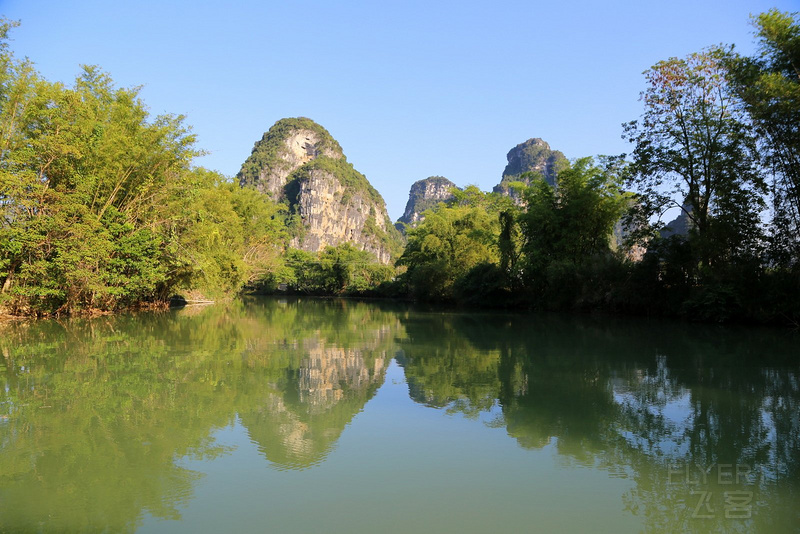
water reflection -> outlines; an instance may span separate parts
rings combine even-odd
[[[500,361],[500,350],[477,350],[467,337],[466,332],[472,332],[477,325],[456,321],[452,315],[437,313],[416,313],[402,316],[401,320],[407,337],[402,340],[397,358],[398,363],[403,367],[409,387],[409,394],[412,399],[424,405],[436,408],[446,408],[452,412],[458,412],[474,417],[477,413],[491,409],[497,403],[500,384],[498,369]]]
[[[374,307],[356,303],[255,301],[166,313],[61,322],[50,321],[4,324],[0,343],[0,528],[55,528],[61,530],[128,530],[134,528],[143,510],[162,518],[179,519],[179,508],[190,499],[201,474],[178,466],[179,458],[212,458],[227,451],[214,445],[210,437],[215,430],[235,423],[237,414],[264,456],[280,468],[303,468],[320,461],[331,448],[345,427],[381,384],[398,319]]]
[[[361,411],[366,403],[383,382],[387,360],[387,351],[380,348],[382,332],[377,331],[374,341],[357,347],[328,346],[326,341],[315,336],[304,340],[291,349],[288,356],[289,362],[282,375],[269,381],[264,399],[257,404],[244,410],[240,415],[242,422],[264,456],[277,466],[285,468],[305,468],[316,464],[323,460],[354,415]]]
[[[158,517],[175,518],[178,506],[191,497],[198,474],[176,466],[175,457],[191,454],[210,456],[221,452],[208,444],[209,429],[229,423],[231,411],[209,396],[202,374],[188,358],[170,358],[163,342],[168,331],[180,335],[181,322],[145,317],[64,323],[48,322],[6,326],[0,345],[4,365],[0,372],[0,410],[7,422],[0,430],[0,525],[11,530],[22,528],[77,530],[126,530],[145,508]],[[158,336],[151,334],[155,321],[165,331]]]
[[[363,303],[343,301],[278,301],[253,299],[247,304],[261,333],[250,338],[246,359],[251,362],[261,362],[270,373],[260,378],[257,388],[262,398],[240,406],[239,415],[251,438],[264,456],[278,468],[306,468],[322,461],[335,444],[341,433],[354,416],[361,411],[383,381],[386,367],[399,323],[393,314]]]
[[[414,319],[404,323],[415,347],[406,350],[405,365],[411,397],[424,404],[469,411],[487,409],[487,398],[495,397],[502,408],[502,424],[521,447],[537,449],[553,443],[566,465],[601,467],[613,475],[636,480],[636,489],[624,497],[627,511],[643,518],[647,529],[660,532],[696,529],[711,531],[791,531],[800,524],[800,501],[798,497],[800,454],[800,374],[798,370],[798,341],[795,334],[771,331],[734,331],[682,325],[631,325],[621,321],[570,320],[549,316],[440,316],[430,334],[448,332],[453,340],[434,350],[418,340],[426,335],[426,325]],[[463,386],[463,375],[478,375],[481,392]]]
[[[619,504],[649,531],[793,531],[800,522],[800,345],[797,335],[783,331],[722,329],[618,320],[493,314],[452,314],[344,301],[254,299],[222,305],[171,312],[58,322],[10,323],[0,328],[0,529],[135,530],[144,510],[156,517],[177,519],[204,476],[182,465],[181,458],[213,459],[230,452],[214,443],[214,432],[240,422],[259,452],[261,463],[282,470],[306,469],[325,461],[350,423],[383,384],[391,357],[395,357],[405,373],[410,399],[422,405],[472,419],[489,412],[520,448],[536,451],[552,446],[564,469],[587,466],[633,482]]]

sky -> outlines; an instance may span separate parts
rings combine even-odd
[[[683,56],[718,43],[732,43],[744,55],[756,51],[750,17],[774,7],[784,11],[800,11],[800,0],[682,0],[505,2],[429,0],[315,1],[218,1],[0,0],[0,15],[22,23],[11,35],[11,48],[18,57],[28,57],[47,80],[71,83],[84,65],[99,65],[121,87],[142,86],[141,96],[152,114],[183,114],[198,136],[198,147],[208,152],[195,163],[233,177],[265,131],[281,118],[307,116],[325,127],[340,143],[347,158],[385,198],[392,221],[402,215],[412,182],[434,175],[445,176],[461,186],[473,184],[488,191],[500,181],[508,150],[532,137],[540,137],[569,158],[630,152],[630,145],[621,138],[621,124],[639,118],[643,109],[638,94],[645,88],[642,72],[660,60]]]

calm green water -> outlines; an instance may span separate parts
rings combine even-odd
[[[291,532],[792,532],[800,530],[800,335],[787,331],[727,329],[603,319],[494,314],[447,313],[345,301],[250,299],[241,302],[158,313],[61,322],[45,321],[0,325],[0,531]]]

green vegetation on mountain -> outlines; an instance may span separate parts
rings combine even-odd
[[[438,203],[436,202],[432,202],[427,198],[421,194],[421,191],[415,191],[410,195],[409,199],[420,212],[433,207]],[[419,182],[427,183],[439,187],[446,187],[450,188],[456,186],[450,180],[442,176],[431,176]]]
[[[366,220],[362,229],[362,235],[373,244],[378,247],[389,252],[392,258],[397,258],[402,252],[404,244],[402,236],[397,228],[391,222],[387,214],[383,214],[383,228],[379,227],[377,223],[377,218],[381,215],[375,214],[374,209],[373,212]]]
[[[431,176],[427,178],[416,182],[411,186],[407,203],[403,214],[398,220],[395,226],[399,231],[405,233],[408,228],[413,228],[424,216],[422,215],[425,211],[433,208],[441,202],[447,202],[453,198],[453,191],[459,188],[452,182],[446,178],[441,176]]]
[[[237,175],[240,185],[254,185],[258,183],[261,173],[274,168],[289,169],[292,164],[281,158],[281,154],[286,151],[285,140],[294,133],[301,130],[311,131],[319,136],[319,141],[314,148],[321,153],[327,152],[342,155],[341,147],[325,128],[308,118],[301,117],[297,118],[285,118],[278,121],[263,135],[262,139],[255,143],[251,153]]]
[[[286,188],[287,192],[291,190],[298,191],[297,183],[309,179],[314,170],[328,173],[337,179],[344,186],[345,191],[342,197],[342,203],[347,204],[354,194],[363,193],[376,205],[385,208],[385,204],[381,195],[369,182],[366,177],[355,169],[351,163],[347,162],[345,158],[336,159],[324,156],[320,156],[304,164],[290,174]],[[287,194],[290,207],[297,203],[298,199]]]
[[[514,194],[512,190],[512,185],[517,182],[523,182],[526,186],[530,184],[532,179],[538,176],[543,177],[551,185],[555,184],[557,173],[568,165],[568,160],[560,151],[552,150],[546,142],[538,138],[532,138],[510,150],[507,156],[508,163],[503,172],[501,182],[494,188],[494,192]]]

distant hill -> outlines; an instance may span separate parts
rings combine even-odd
[[[552,151],[548,143],[539,138],[532,138],[511,149],[507,155],[508,164],[503,171],[501,182],[493,188],[494,192],[514,197],[509,184],[520,181],[526,184],[530,184],[532,178],[521,176],[526,173],[533,173],[541,176],[551,185],[555,185],[557,171],[568,164],[566,157],[559,151]]]
[[[438,176],[432,176],[425,179],[415,182],[411,187],[407,204],[404,213],[398,220],[396,225],[399,230],[404,231],[406,227],[413,227],[423,219],[422,213],[426,210],[435,207],[438,203],[446,201],[453,197],[452,190],[457,187],[453,182],[444,177]]]

